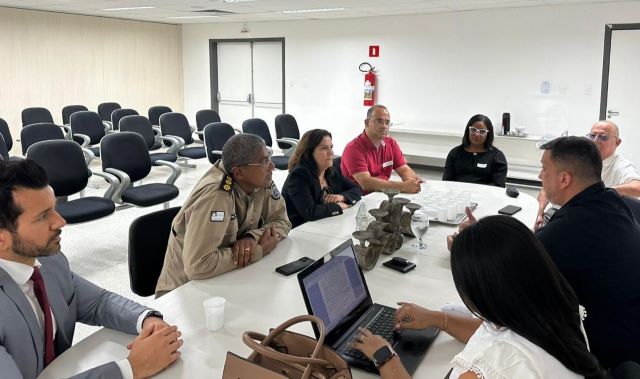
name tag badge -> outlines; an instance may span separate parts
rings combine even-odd
[[[487,167],[487,163],[477,163],[477,167],[480,168],[485,168]]]
[[[224,221],[225,213],[224,211],[212,211],[210,215],[210,221],[213,222],[222,222]]]
[[[384,162],[382,166],[384,168],[388,167],[393,165],[393,161],[386,161],[388,162]]]

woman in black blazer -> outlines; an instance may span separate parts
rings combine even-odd
[[[301,139],[289,161],[289,175],[284,184],[282,194],[286,203],[288,216],[294,228],[306,222],[337,215],[342,214],[344,209],[349,208],[361,198],[362,194],[360,187],[342,176],[340,172],[333,167],[333,151],[332,136],[327,130],[315,129],[305,133]]]

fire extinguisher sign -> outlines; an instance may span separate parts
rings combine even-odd
[[[377,45],[370,45],[369,48],[369,57],[379,57],[379,46]]]

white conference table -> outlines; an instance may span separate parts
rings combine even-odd
[[[155,377],[160,378],[221,378],[227,350],[246,357],[251,351],[241,342],[241,334],[248,330],[264,333],[289,318],[306,312],[296,275],[285,277],[275,272],[273,268],[305,256],[318,259],[349,237],[355,228],[355,209],[348,209],[343,215],[305,224],[293,230],[286,239],[282,240],[273,252],[255,264],[211,279],[189,282],[152,303],[153,307],[161,311],[169,323],[178,325],[183,334],[182,359]],[[375,268],[364,273],[374,302],[392,306],[399,300],[414,302],[426,307],[438,309],[443,303],[460,301],[451,276],[446,239],[457,228],[433,223],[424,239],[429,248],[420,255],[411,246],[414,240],[406,239],[402,248],[394,254],[417,263],[416,269],[404,275],[380,265],[390,256],[381,256]],[[54,361],[38,378],[43,379],[66,377],[111,360],[124,359],[127,355],[126,345],[134,336],[103,328],[72,347]],[[503,189],[492,187],[449,182],[429,182],[430,189],[473,191],[472,200],[480,203],[474,213],[479,217],[497,213],[497,210],[508,204],[519,205],[524,209],[515,216],[528,225],[532,225],[537,211],[537,201],[531,196],[522,193],[518,199],[508,198]],[[449,370],[449,361],[465,346],[445,333],[440,333],[415,374],[416,378],[443,378]],[[226,297],[224,326],[216,332],[208,332],[201,301],[213,296]],[[387,196],[380,194],[369,194],[365,199],[370,210]],[[313,336],[311,325],[298,325],[292,329]],[[353,369],[354,378],[377,378],[372,374]]]

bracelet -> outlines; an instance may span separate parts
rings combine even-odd
[[[445,319],[444,324],[444,325],[441,330],[447,332],[448,322],[448,315],[444,310],[440,311],[443,313]]]

